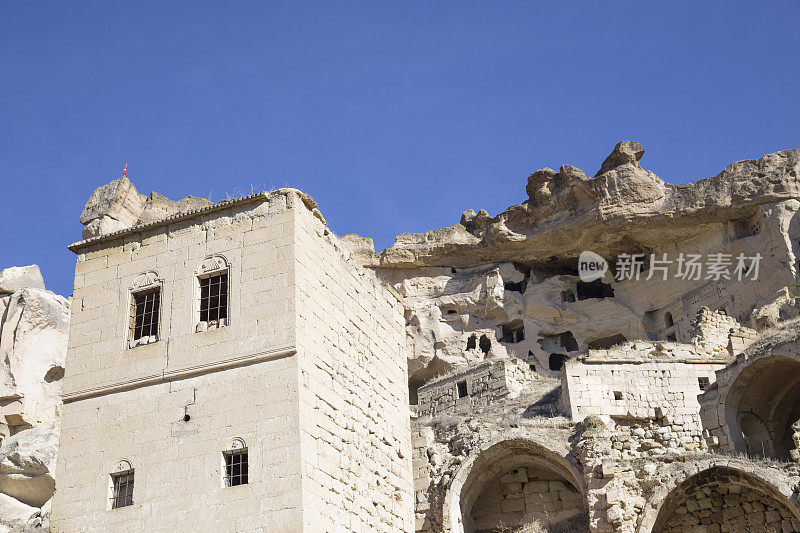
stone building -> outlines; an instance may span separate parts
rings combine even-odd
[[[593,177],[570,165],[536,171],[528,178],[525,201],[497,215],[467,209],[455,225],[418,234],[400,234],[394,245],[376,253],[371,240],[357,235],[333,236],[310,196],[290,188],[214,203],[191,197],[174,202],[158,194],[142,195],[123,177],[95,190],[81,216],[84,240],[70,247],[78,256],[64,377],[57,345],[47,357],[33,357],[29,338],[62,339],[66,320],[37,328],[9,351],[10,330],[0,327],[0,352],[8,355],[9,377],[0,434],[0,525],[10,531],[75,531],[413,531],[422,533],[593,532],[800,532],[800,149],[733,163],[716,176],[685,185],[671,185],[640,166],[644,151],[637,142],[620,142]],[[578,258],[586,250],[607,261],[608,271],[598,279],[583,278]],[[24,290],[17,282],[6,296],[0,271],[0,305],[23,317]],[[55,474],[51,466],[55,451],[35,452],[40,430],[60,439]],[[18,482],[22,474],[38,481],[35,490]]]
[[[77,256],[70,335],[63,389],[63,415],[52,516],[52,531],[251,531],[412,530],[410,440],[402,306],[396,294],[379,282],[374,273],[351,265],[310,198],[299,191],[286,189],[200,207],[86,239],[69,247]],[[117,202],[127,209],[139,199],[128,183],[119,184],[103,219],[113,219]]]

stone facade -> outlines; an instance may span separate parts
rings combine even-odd
[[[257,195],[79,243],[71,247],[78,255],[64,390],[64,409],[52,525],[54,531],[123,530],[179,530],[200,525],[213,531],[316,531],[342,528],[390,531],[411,529],[411,452],[408,411],[408,391],[402,351],[403,321],[400,301],[369,272],[351,265],[306,196],[291,189]],[[228,320],[214,328],[198,328],[198,277],[209,269],[229,274]],[[144,343],[129,342],[131,294],[156,287],[160,298],[159,330]],[[226,487],[223,451],[246,448],[250,471],[248,484]],[[134,472],[133,506],[111,509],[110,475],[120,470]]]

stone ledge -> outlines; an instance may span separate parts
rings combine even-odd
[[[297,347],[293,345],[277,349],[265,351],[206,364],[172,370],[165,370],[160,373],[126,381],[117,382],[63,395],[63,402],[67,403],[129,389],[160,383],[168,382],[199,374],[217,371],[278,358],[291,356],[297,353]]]

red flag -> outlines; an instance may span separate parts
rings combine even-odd
[[[122,177],[127,177],[127,164],[125,164],[123,171]]]

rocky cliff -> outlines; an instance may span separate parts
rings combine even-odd
[[[485,210],[467,210],[456,225],[423,233],[398,235],[396,243],[379,253],[373,251],[370,240],[353,235],[341,239],[351,248],[354,259],[373,268],[403,295],[406,307],[410,384],[413,399],[415,388],[434,376],[483,358],[511,353],[526,360],[538,373],[555,376],[562,362],[590,348],[601,348],[636,339],[689,341],[692,321],[702,307],[723,311],[745,324],[762,329],[797,314],[797,260],[800,231],[797,212],[800,207],[800,149],[787,150],[730,165],[717,175],[692,184],[672,185],[641,166],[644,149],[636,142],[622,141],[614,149],[593,178],[572,165],[536,170],[527,180],[525,200],[492,217]],[[578,275],[578,258],[583,251],[591,251],[608,260],[609,270],[602,279],[586,284]],[[745,277],[735,270],[739,257],[747,261],[758,256],[757,271]],[[615,277],[631,256],[639,259],[634,277]],[[709,263],[717,256],[727,267],[722,275],[709,274]],[[701,270],[687,273],[686,262],[692,256]]]
[[[13,267],[0,271],[0,415],[0,531],[30,531],[47,529],[50,499],[55,487],[53,477],[58,441],[61,407],[61,383],[67,346],[70,306],[68,300],[46,289],[38,267],[33,265],[25,267]]]

